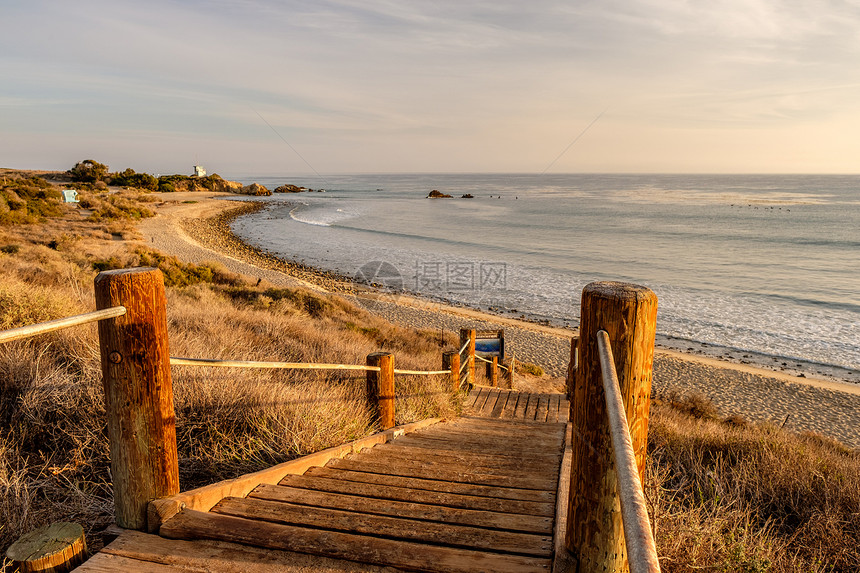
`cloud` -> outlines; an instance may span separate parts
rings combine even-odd
[[[128,142],[129,134],[140,133],[166,158],[172,145],[179,149],[196,140],[201,147],[233,150],[236,164],[265,165],[258,148],[271,145],[273,135],[257,113],[311,157],[325,158],[329,170],[353,169],[358,144],[362,160],[376,170],[447,169],[542,169],[591,119],[608,106],[608,115],[572,149],[595,144],[604,129],[616,135],[648,133],[655,138],[667,129],[691,132],[698,129],[781,130],[860,117],[856,63],[860,54],[860,8],[834,0],[814,4],[772,0],[718,0],[707,3],[654,0],[495,2],[359,0],[178,2],[162,0],[146,3],[93,1],[76,4],[36,1],[4,8],[5,33],[0,39],[0,73],[10,80],[0,87],[0,128],[6,135],[51,134]],[[740,163],[728,134],[719,139],[727,152],[712,155],[716,171]],[[559,161],[558,169],[587,169],[573,153]],[[592,157],[595,166],[610,162]]]

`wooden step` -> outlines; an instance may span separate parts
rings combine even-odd
[[[352,471],[326,467],[315,467],[308,470],[304,475],[309,476],[368,483],[380,486],[397,486],[420,490],[436,491],[440,492],[515,500],[523,502],[534,502],[534,512],[546,511],[543,506],[547,504],[554,504],[556,492],[511,488],[503,488],[454,482],[370,473],[362,471]]]
[[[161,526],[160,535],[173,539],[204,539],[226,541],[273,549],[301,552],[380,565],[392,565],[411,570],[438,573],[473,573],[479,571],[490,571],[501,573],[545,572],[550,570],[552,560],[545,558],[496,553],[441,546],[333,531],[320,530],[185,509]]]
[[[495,530],[452,524],[359,513],[325,508],[311,507],[251,498],[227,498],[212,508],[212,512],[250,519],[322,529],[347,532],[442,545],[517,554],[550,557],[552,553],[552,536]]]
[[[551,504],[537,504],[533,502],[524,502],[497,497],[491,497],[432,491],[394,486],[381,487],[377,484],[349,481],[320,477],[291,475],[284,478],[278,485],[289,487],[359,496],[369,498],[393,500],[424,504],[529,515],[542,515],[552,517],[554,513],[554,507],[546,507]]]
[[[248,497],[310,506],[381,515],[396,516],[414,519],[539,534],[551,534],[553,519],[550,517],[497,512],[374,498],[282,486],[276,486],[263,484],[250,493]]]

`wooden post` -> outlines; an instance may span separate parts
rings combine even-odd
[[[367,366],[379,366],[381,371],[367,371],[367,396],[369,405],[383,430],[389,429],[395,425],[395,401],[394,378],[394,355],[386,352],[378,352],[367,355]]]
[[[572,390],[574,386],[574,376],[578,361],[578,353],[579,337],[577,336],[571,338],[571,344],[569,364],[568,364],[566,380],[566,393],[569,399],[572,394]]]
[[[490,382],[490,387],[498,387],[499,383],[499,372],[498,357],[493,355],[491,362],[486,363],[486,375]]]
[[[151,500],[177,494],[179,486],[175,420],[167,329],[165,290],[161,271],[153,268],[136,268],[102,272],[95,279],[96,306],[99,310],[119,305],[126,306],[127,314],[98,323],[100,345],[116,519],[119,527],[142,530],[146,528],[146,508]]]
[[[470,386],[474,386],[476,381],[475,373],[475,355],[476,333],[476,329],[460,329],[460,348],[468,341],[468,345],[466,349],[466,380]]]
[[[570,403],[570,418],[573,430],[572,456],[566,546],[579,561],[579,572],[628,571],[616,476],[609,434],[596,335],[599,330],[605,330],[609,336],[640,477],[644,474],[657,306],[657,296],[649,289],[636,285],[611,282],[598,282],[587,285],[583,290],[580,331],[579,362],[574,375],[574,385]]]
[[[460,356],[457,351],[445,351],[442,356],[442,370],[451,370],[451,388],[453,393],[456,393],[460,391]]]
[[[56,573],[65,573],[71,571],[84,562],[87,551],[83,528],[78,524],[61,522],[49,525],[26,534],[8,548],[5,555],[12,561],[14,570],[23,573],[47,572]]]

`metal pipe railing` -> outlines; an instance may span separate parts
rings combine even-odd
[[[629,565],[631,573],[660,573],[660,568],[653,536],[650,524],[642,486],[632,445],[625,409],[622,398],[609,337],[606,331],[600,330],[597,334],[597,339],[611,440],[617,476],[623,526]]]
[[[24,339],[51,332],[71,327],[125,315],[127,310],[123,305],[82,314],[21,327],[0,331],[0,343],[9,342]]]

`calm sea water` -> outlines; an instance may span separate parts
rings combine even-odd
[[[578,321],[581,287],[594,280],[620,280],[647,285],[659,296],[658,332],[670,337],[860,370],[860,176],[594,175],[431,175],[327,176],[323,178],[256,178],[270,189],[287,182],[327,192],[272,196],[270,210],[235,221],[234,231],[248,241],[290,259],[353,276],[358,275],[410,291],[485,308],[506,309],[563,324]],[[432,188],[458,197],[469,192],[475,199],[426,200]]]

